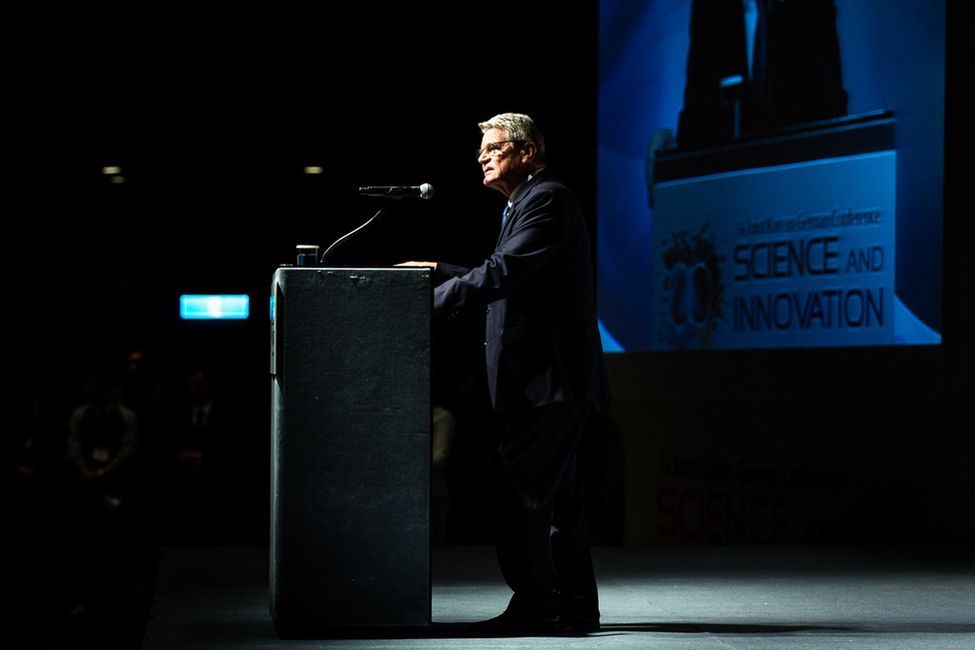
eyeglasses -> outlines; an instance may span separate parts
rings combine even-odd
[[[490,143],[478,150],[477,155],[478,160],[485,153],[492,157],[500,156],[505,144],[510,143],[518,143],[523,141],[507,140],[509,141],[498,141]]]

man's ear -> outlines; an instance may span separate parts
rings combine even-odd
[[[529,163],[534,162],[537,152],[537,148],[535,143],[529,141],[524,144],[522,150],[522,163]]]

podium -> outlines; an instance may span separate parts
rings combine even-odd
[[[392,626],[429,626],[431,613],[429,524],[431,400],[430,396],[432,279],[429,269],[397,268],[299,268],[279,268],[273,276],[271,318],[272,428],[270,580],[270,612],[279,636],[283,638],[325,628]]]

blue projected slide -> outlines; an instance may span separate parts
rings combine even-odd
[[[734,349],[937,344],[941,342],[945,28],[945,1],[920,3],[903,0],[767,0],[763,12],[744,9],[740,0],[601,0],[599,72],[598,248],[600,325],[606,350]]]

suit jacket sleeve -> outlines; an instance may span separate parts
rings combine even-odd
[[[573,193],[543,170],[531,179],[515,200],[492,256],[472,270],[438,264],[438,279],[447,278],[434,289],[434,315],[449,318],[464,311],[485,310],[485,356],[488,384],[494,406],[499,413],[508,413],[567,400],[599,401],[609,394],[597,323],[591,247],[584,215]]]
[[[522,203],[502,234],[501,240],[492,255],[480,266],[471,270],[439,263],[436,278],[443,281],[434,292],[434,316],[446,316],[486,307],[490,303],[506,298],[523,286],[556,254],[565,232],[565,207],[560,203],[566,199],[555,191],[541,189],[534,192]]]

